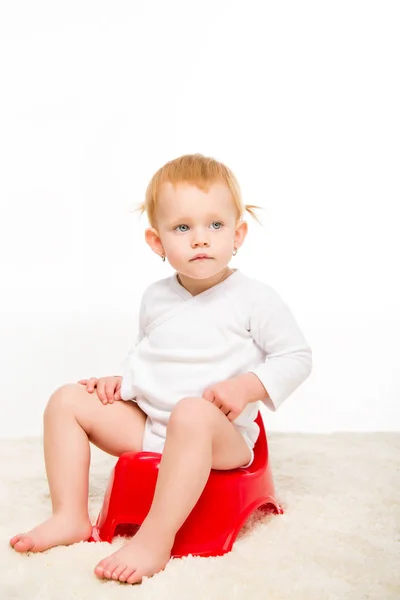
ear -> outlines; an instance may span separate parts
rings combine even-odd
[[[236,248],[240,248],[244,241],[248,232],[248,226],[247,222],[241,219],[237,222],[237,223],[235,231],[234,242],[234,244]]]
[[[155,228],[152,227],[145,230],[145,240],[154,252],[160,256],[165,254],[163,246],[158,232]]]

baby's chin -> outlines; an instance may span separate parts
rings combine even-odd
[[[195,264],[193,268],[189,269],[183,268],[178,271],[180,275],[188,278],[194,280],[202,280],[209,279],[220,276],[225,274],[227,270],[232,271],[229,265],[224,264],[220,265],[216,265],[215,259],[205,259],[201,261],[193,261],[196,263],[198,262],[202,264]]]

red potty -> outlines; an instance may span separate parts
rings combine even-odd
[[[171,557],[180,557],[188,555],[215,556],[229,552],[241,528],[252,512],[258,508],[280,514],[284,512],[275,499],[272,475],[269,463],[267,440],[261,414],[259,412],[256,421],[260,428],[260,434],[254,448],[254,460],[250,467],[226,471],[212,470],[206,485],[197,503],[177,533],[171,553]],[[132,534],[141,524],[149,511],[154,494],[161,454],[150,452],[126,452],[120,456],[111,474],[102,507],[92,534],[91,541],[106,541],[111,542],[114,535],[127,533]]]

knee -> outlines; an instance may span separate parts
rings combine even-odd
[[[214,405],[202,398],[196,397],[186,397],[178,401],[171,413],[168,423],[168,429],[183,428],[187,430],[206,428],[209,429],[211,424],[215,418],[215,413],[218,409]]]
[[[46,406],[45,415],[56,406],[58,407],[61,406],[70,405],[75,399],[80,391],[79,388],[84,388],[79,384],[73,383],[69,383],[61,386],[54,391],[51,395]]]

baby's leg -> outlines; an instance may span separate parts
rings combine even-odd
[[[149,512],[135,536],[116,552],[104,559],[95,567],[96,576],[134,583],[140,582],[143,576],[150,576],[164,568],[170,557],[170,553],[176,533],[193,508],[203,490],[209,476],[211,468],[223,470],[232,469],[246,465],[251,457],[251,452],[243,437],[218,407],[202,398],[183,398],[175,407],[168,422],[166,443],[160,464],[154,498]]]
[[[50,398],[44,413],[44,450],[46,470],[50,490],[53,516],[26,534],[19,534],[11,539],[10,543],[17,552],[34,551],[42,551],[57,545],[67,545],[90,538],[92,529],[88,512],[88,500],[90,449],[89,441],[108,453],[118,457],[125,451],[141,451],[146,416],[134,402],[117,401],[111,404],[103,405],[95,392],[91,395],[82,384],[67,384],[54,392]]]

